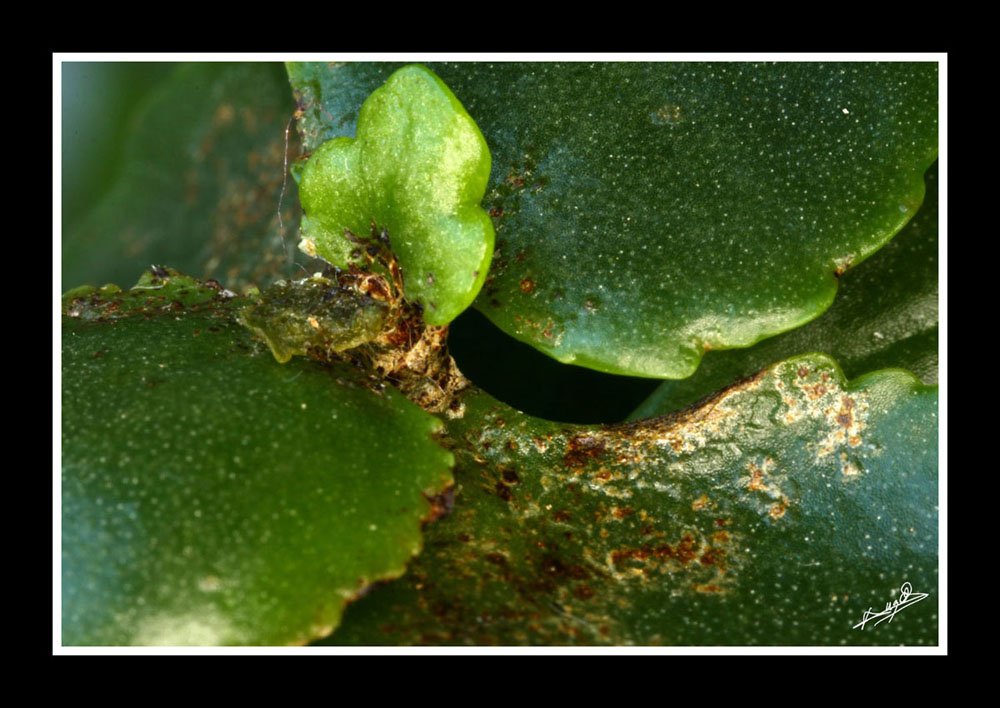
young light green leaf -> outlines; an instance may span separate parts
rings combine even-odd
[[[477,126],[448,87],[436,75],[420,65],[410,65],[397,71],[364,102],[357,122],[357,138],[339,137],[322,144],[311,156],[301,174],[300,195],[303,211],[301,251],[345,268],[350,263],[366,263],[363,242],[375,227],[378,236],[384,228],[401,267],[407,297],[423,306],[425,321],[433,325],[445,325],[472,303],[486,277],[492,255],[494,235],[492,221],[479,204],[484,194],[491,167],[489,150]]]

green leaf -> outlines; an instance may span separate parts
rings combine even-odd
[[[493,222],[480,206],[490,171],[490,152],[475,123],[446,85],[424,66],[412,65],[398,70],[363,102],[357,124],[357,138],[333,138],[314,151],[302,171],[300,185],[303,210],[301,250],[342,267],[367,262],[357,237],[365,237],[374,225],[386,230],[402,269],[407,296],[424,307],[426,321],[432,325],[445,325],[473,302],[485,279],[493,251]],[[294,64],[289,73],[296,75]]]
[[[295,180],[284,179],[285,129],[295,107],[281,64],[212,63],[183,65],[146,96],[125,134],[121,167],[113,187],[78,222],[66,223],[62,249],[62,281],[64,289],[84,283],[128,282],[151,263],[168,263],[203,278],[216,278],[235,289],[293,272],[293,266],[283,251],[278,216],[279,199],[290,250],[299,215]],[[289,155],[297,154],[297,136],[290,130]],[[64,141],[73,138],[72,125],[64,129]]]
[[[67,645],[301,644],[328,634],[339,622],[344,605],[377,581],[399,576],[410,558],[421,550],[421,523],[436,514],[440,503],[433,499],[451,484],[452,455],[430,438],[442,425],[391,389],[373,390],[348,366],[325,366],[301,357],[281,366],[235,317],[249,300],[159,268],[129,292],[111,288],[78,291],[65,301],[62,334],[62,641]]]
[[[428,529],[425,551],[401,580],[377,589],[349,608],[342,626],[325,644],[357,644],[924,645],[937,643],[937,391],[901,371],[877,372],[847,383],[832,359],[812,354],[782,362],[692,408],[661,418],[609,426],[565,426],[524,416],[485,395],[466,397],[467,416],[448,423],[457,457],[455,510]],[[905,582],[929,597],[900,611],[893,621],[854,629],[869,608],[880,612]]]
[[[764,341],[747,350],[707,353],[697,372],[687,379],[663,382],[631,415],[630,420],[658,415],[682,408],[774,362],[806,352],[823,352],[835,358],[849,377],[883,368],[906,368],[930,385],[937,382],[938,346],[938,221],[937,166],[927,172],[928,195],[919,212],[894,239],[865,263],[842,275],[836,301],[825,313],[805,326]]]
[[[615,373],[670,378],[690,376],[706,350],[742,347],[806,323],[823,312],[833,301],[838,275],[878,250],[914,215],[924,196],[922,176],[937,154],[937,68],[935,63],[637,63],[435,64],[430,67],[459,95],[483,132],[494,162],[484,203],[494,216],[497,248],[490,275],[475,305],[503,330],[560,360]],[[394,65],[316,65],[292,74],[292,82],[305,113],[302,129],[307,148],[350,127],[357,94],[373,90]]]

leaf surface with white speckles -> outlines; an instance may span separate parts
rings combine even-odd
[[[422,546],[421,523],[434,512],[431,498],[450,486],[452,456],[432,439],[441,424],[391,389],[374,392],[348,366],[324,366],[301,357],[283,365],[233,317],[247,300],[160,268],[160,274],[146,273],[137,289],[78,289],[64,301],[62,364],[62,641],[67,645],[301,644],[328,634],[338,623],[345,604],[377,581],[397,577]]]
[[[832,359],[813,354],[784,361],[686,410],[660,418],[608,426],[566,426],[525,416],[482,394],[468,397],[466,418],[447,424],[457,441],[455,510],[428,530],[427,549],[400,581],[380,588],[348,610],[343,625],[325,643],[340,644],[932,645],[937,643],[937,391],[901,371],[882,371],[847,382]],[[905,581],[928,598],[903,610],[890,622],[854,630],[868,608],[881,611]]]
[[[833,356],[849,377],[884,368],[904,368],[918,376],[924,383],[933,384],[938,380],[938,225],[937,169],[935,165],[927,173],[928,195],[919,212],[893,240],[867,261],[843,275],[836,301],[823,315],[804,326],[763,341],[748,349],[707,353],[698,370],[686,379],[664,381],[629,417],[635,419],[659,415],[684,407],[773,362],[806,352],[820,352]]]
[[[429,64],[459,97],[482,131],[494,160],[484,204],[495,220],[497,252],[476,306],[504,331],[561,360],[614,373],[667,378],[689,377],[707,350],[744,347],[812,320],[832,304],[839,275],[881,248],[919,208],[924,193],[923,174],[937,155],[937,66],[933,63],[571,63]],[[353,131],[359,102],[397,67],[391,64],[299,64],[289,71],[305,115],[300,127],[307,148]]]

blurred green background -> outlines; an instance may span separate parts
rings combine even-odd
[[[77,223],[83,211],[109,190],[116,169],[120,166],[124,144],[122,137],[128,132],[130,119],[135,116],[137,107],[149,92],[176,68],[176,62],[121,63],[101,62],[64,62],[62,66],[62,214],[64,231]]]
[[[286,148],[285,132],[296,106],[282,63],[202,62],[192,63],[63,63],[62,149],[63,177],[62,290],[82,285],[100,285],[111,282],[128,288],[150,264],[169,265],[200,279],[214,278],[237,291],[298,272],[291,259],[298,219],[298,201],[294,181],[285,177],[284,159],[298,155],[298,143],[293,129]],[[278,220],[279,201],[284,223]]]

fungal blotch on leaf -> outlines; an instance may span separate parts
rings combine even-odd
[[[425,322],[434,325],[445,325],[470,305],[484,282],[493,252],[494,232],[491,219],[481,205],[492,164],[487,144],[475,123],[445,84],[431,70],[412,64],[397,71],[367,98],[360,111],[356,138],[340,137],[326,142],[313,153],[300,176],[300,197],[304,212],[300,249],[343,268],[361,259],[353,234],[368,233],[373,223],[386,232],[402,269],[407,298],[423,306]]]

